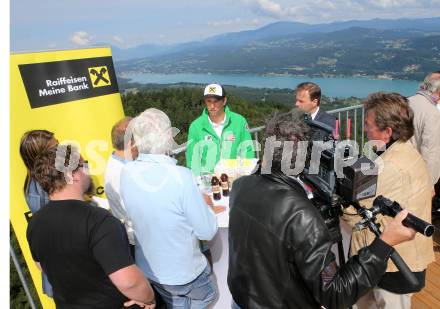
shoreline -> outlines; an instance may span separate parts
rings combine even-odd
[[[342,74],[334,75],[330,75],[326,74],[322,75],[289,74],[290,73],[275,73],[271,72],[265,73],[244,73],[228,72],[218,73],[208,72],[204,73],[200,72],[188,72],[166,73],[145,72],[126,71],[120,72],[116,75],[125,79],[134,80],[129,76],[138,75],[156,75],[160,76],[195,75],[203,75],[210,76],[208,75],[227,76],[239,76],[243,77],[247,76],[262,77],[277,77],[296,78],[319,79],[348,79],[352,78],[357,79],[364,79],[374,81],[394,81],[417,82],[422,82],[418,80],[398,78],[393,77],[387,74],[377,75],[346,75]],[[141,82],[135,81],[133,81],[139,83]]]
[[[186,86],[195,87],[203,85],[209,82],[216,82],[228,87],[235,87],[245,89],[248,93],[254,89],[263,90],[270,92],[292,92],[296,85],[302,82],[307,81],[315,82],[321,86],[323,95],[333,98],[365,98],[371,93],[380,91],[391,92],[398,92],[405,96],[410,96],[418,90],[420,82],[416,81],[395,79],[378,79],[373,77],[361,76],[319,77],[284,75],[230,74],[226,75],[216,74],[202,74],[186,73],[166,74],[144,73],[133,73],[129,74],[117,74],[121,90],[132,88],[156,88]]]

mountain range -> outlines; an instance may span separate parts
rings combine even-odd
[[[159,45],[149,44],[127,49],[112,48],[113,54],[118,72],[175,73],[240,73],[263,74],[285,74],[319,76],[345,76],[362,75],[386,78],[419,79],[440,66],[440,17],[435,18],[386,20],[378,19],[363,21],[351,21],[312,25],[298,22],[279,22],[270,24],[258,29],[217,35],[204,40],[172,45]]]

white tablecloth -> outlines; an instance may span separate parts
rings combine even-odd
[[[232,297],[229,291],[227,283],[228,261],[229,252],[228,241],[229,206],[229,197],[222,197],[222,199],[218,201],[214,201],[214,205],[223,206],[227,207],[225,211],[217,215],[218,224],[219,228],[217,233],[213,240],[210,241],[209,244],[213,260],[213,267],[214,279],[216,282],[218,290],[218,297],[212,308],[219,309],[224,309],[231,308]]]

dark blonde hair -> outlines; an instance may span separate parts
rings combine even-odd
[[[392,139],[396,141],[398,140],[405,141],[409,140],[414,134],[414,130],[413,119],[414,115],[412,109],[409,107],[408,100],[400,94],[396,93],[377,92],[369,95],[364,101],[363,104],[365,109],[365,113],[374,112],[376,126],[382,131],[389,127],[392,129]]]
[[[60,168],[57,168],[57,164],[61,163],[61,167],[68,167],[70,162],[75,156],[79,156],[79,164],[71,172],[75,172],[84,165],[84,160],[79,155],[75,147],[71,145],[61,145],[52,147],[39,154],[35,160],[34,167],[34,177],[43,189],[43,190],[49,194],[62,190],[67,184],[65,171],[60,171]],[[63,154],[63,156],[57,158],[57,152],[58,148],[64,148],[64,151],[59,151],[58,155]]]
[[[27,169],[27,175],[24,186],[24,190],[26,193],[30,180],[30,179],[34,178],[34,171],[35,159],[42,153],[46,151],[50,148],[56,146],[58,143],[54,136],[54,133],[46,130],[32,130],[24,133],[21,139],[19,149],[21,157]]]

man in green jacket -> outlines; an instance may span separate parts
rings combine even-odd
[[[189,129],[186,157],[187,166],[191,169],[195,175],[199,175],[203,172],[213,172],[217,162],[221,159],[255,158],[254,147],[247,123],[244,117],[239,114],[232,112],[227,105],[227,100],[224,88],[218,84],[211,84],[205,87],[204,94],[205,109],[203,111],[202,115],[192,122]]]

